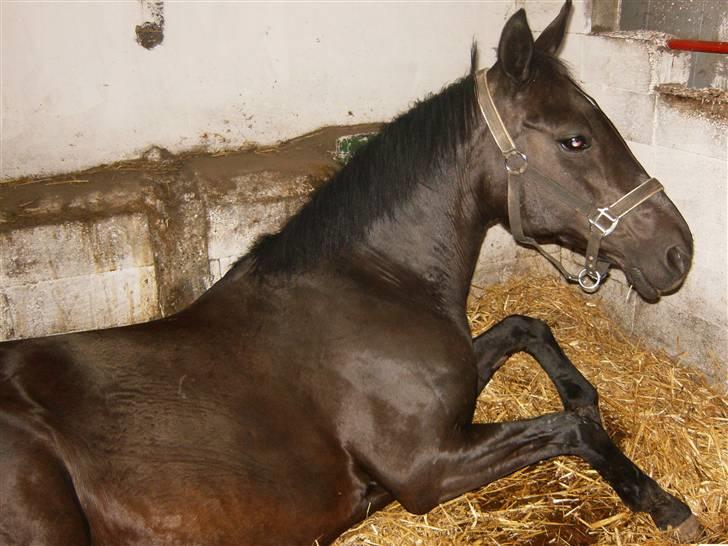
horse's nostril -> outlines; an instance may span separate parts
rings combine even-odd
[[[690,257],[688,252],[682,248],[676,245],[667,250],[667,262],[669,266],[683,276],[687,272],[690,266]]]

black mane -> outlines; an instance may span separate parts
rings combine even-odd
[[[334,257],[366,236],[368,227],[377,219],[394,213],[399,205],[406,201],[418,184],[436,182],[457,160],[474,128],[481,120],[474,77],[478,69],[478,48],[474,42],[471,52],[471,67],[468,75],[419,102],[388,124],[338,172],[311,194],[310,200],[276,233],[264,236],[258,240],[249,254],[256,272],[291,272],[309,267],[323,259]],[[558,74],[571,79],[568,68],[553,56],[535,50],[533,62],[534,74],[543,74],[547,79]]]
[[[275,234],[264,236],[255,244],[250,254],[257,272],[289,272],[310,266],[325,258],[333,257],[365,236],[368,227],[377,219],[393,213],[399,204],[405,201],[419,183],[433,180],[433,172],[441,171],[452,165],[479,119],[474,75],[477,70],[477,47],[473,44],[470,74],[419,102],[411,109],[389,123],[335,175],[312,194],[309,201]]]

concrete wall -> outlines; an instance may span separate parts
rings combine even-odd
[[[135,27],[149,18],[148,2],[34,2],[2,2],[2,119],[0,179],[74,171],[100,164],[138,156],[153,144],[175,152],[199,148],[214,150],[253,143],[268,144],[294,137],[325,125],[364,123],[389,119],[414,100],[467,72],[470,48],[473,37],[482,37],[484,62],[492,61],[492,48],[510,7],[508,0],[474,4],[168,2],[164,3],[164,40],[150,51],[136,42]]]
[[[207,154],[175,157],[164,154],[148,159],[43,180],[0,185],[0,322],[0,339],[22,338],[142,322],[181,310],[219,279],[262,233],[273,231],[299,207],[309,192],[337,166],[331,154],[337,137],[347,133],[373,130],[373,126],[353,126],[342,129],[329,129],[264,153],[259,150],[215,156]]]
[[[662,0],[633,0],[622,3],[622,9],[619,15],[619,30],[652,30],[669,33],[677,38],[712,41],[728,41],[728,11],[724,0],[703,0],[696,2],[689,0],[673,0],[669,3]],[[697,52],[691,54],[691,66],[689,84],[693,88],[712,87],[726,87],[728,83],[728,56]]]
[[[165,3],[164,42],[150,51],[136,43],[133,29],[150,15],[141,4],[2,3],[2,178],[62,172],[135,156],[158,144],[176,152],[236,147],[248,142],[269,143],[325,125],[389,119],[413,100],[466,72],[471,37],[479,36],[484,65],[491,63],[502,23],[517,7],[525,6],[533,29],[540,32],[559,8],[552,1],[520,0],[485,4],[309,4],[304,6]],[[246,251],[254,236],[277,226],[332,165],[328,151],[332,149],[336,131],[285,149],[297,159],[261,164],[261,154],[234,154],[221,157],[168,159],[154,148],[141,163],[0,186],[0,338],[24,337],[137,322],[174,312],[196,297]],[[726,96],[716,92],[692,95],[680,86],[690,79],[691,57],[662,48],[663,36],[649,33],[590,34],[592,5],[578,1],[562,54],[585,89],[597,99],[649,171],[659,177],[693,229],[696,245],[694,268],[683,290],[655,305],[642,304],[616,274],[600,294],[623,323],[663,347],[717,377],[725,374],[728,345],[727,217],[728,201]],[[487,238],[476,282],[490,282],[544,261],[514,244],[506,231],[496,227]]]

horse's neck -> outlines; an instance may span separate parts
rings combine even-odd
[[[393,215],[381,218],[371,225],[367,235],[359,249],[369,270],[403,286],[414,283],[425,289],[422,292],[435,299],[434,303],[449,313],[463,314],[473,273],[488,225],[497,219],[495,202],[500,200],[497,184],[485,173],[496,171],[500,165],[496,165],[497,156],[482,146],[483,138],[474,138],[471,151],[463,154],[462,164],[453,165],[436,179],[422,181],[409,199],[398,207]]]

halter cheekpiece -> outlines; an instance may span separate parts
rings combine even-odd
[[[480,109],[493,137],[503,156],[508,177],[508,194],[507,198],[509,222],[513,237],[520,243],[533,247],[554,265],[569,282],[578,283],[583,290],[590,293],[595,292],[606,277],[609,267],[609,262],[599,260],[599,250],[602,239],[614,231],[622,217],[657,193],[663,190],[662,184],[654,178],[645,181],[609,206],[599,207],[566,190],[563,186],[529,166],[527,155],[518,149],[510,136],[494,103],[488,87],[486,70],[481,70],[476,75],[477,96]],[[527,180],[556,199],[563,202],[586,218],[590,227],[583,269],[576,275],[568,272],[560,261],[546,251],[531,237],[525,235],[521,215],[521,206],[523,186]]]

